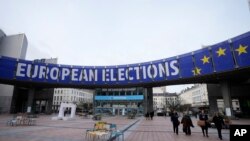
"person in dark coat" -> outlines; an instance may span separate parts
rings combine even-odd
[[[180,123],[180,120],[179,122],[178,118],[179,117],[176,111],[175,113],[171,115],[171,121],[173,125],[174,134],[175,132],[178,136],[178,127]]]
[[[220,116],[218,112],[216,112],[213,118],[213,121],[217,129],[219,138],[222,140],[222,136],[221,131],[222,127],[224,124],[224,122],[223,117]]]
[[[150,115],[152,121],[153,120],[154,112],[153,110],[151,113],[150,111]]]
[[[206,137],[210,137],[208,135],[208,123],[209,125],[208,120],[208,116],[209,115],[205,114],[204,110],[202,110],[199,115],[199,120],[201,120],[205,122],[205,124],[206,125],[202,126],[201,127],[203,134],[204,138],[205,136],[206,134]]]
[[[191,131],[190,127],[194,127],[191,119],[189,115],[187,114],[185,114],[181,121],[181,122],[183,125],[183,130],[186,134],[187,135],[191,135]]]
[[[149,121],[149,113],[148,111],[145,115],[147,121],[148,119]]]

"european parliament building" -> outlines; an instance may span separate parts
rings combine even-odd
[[[144,101],[144,88],[126,88],[122,89],[96,89],[94,96],[94,113],[96,114],[117,115],[121,115],[123,116],[133,112],[137,114],[138,115],[143,115],[144,111],[143,105]]]
[[[0,28],[0,57],[3,56],[13,57],[16,58],[21,59],[25,59],[26,55],[27,48],[28,44],[27,38],[26,38],[25,34],[10,35],[6,35]],[[15,109],[15,103],[16,99],[13,93],[16,89],[16,87],[12,85],[2,84],[0,84],[0,113],[8,113],[14,109]]]

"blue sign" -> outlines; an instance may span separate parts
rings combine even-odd
[[[194,52],[150,62],[113,66],[78,66],[54,64],[48,64],[41,62],[22,60],[15,58],[0,56],[0,81],[34,82],[67,86],[68,85],[73,85],[96,88],[107,87],[113,86],[114,87],[121,87],[129,85],[135,85],[164,84],[164,82],[181,79],[190,78],[201,76],[208,75],[235,70],[239,68],[250,68],[250,32],[244,34],[223,42],[213,45],[209,47],[194,51]],[[127,96],[125,100],[129,99]]]
[[[115,100],[113,101],[118,100],[143,100],[143,95],[139,95],[135,96],[95,96],[95,100]]]

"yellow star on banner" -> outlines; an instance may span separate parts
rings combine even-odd
[[[219,48],[219,50],[215,52],[218,54],[218,58],[219,57],[223,55],[225,55],[225,51],[226,49]]]
[[[196,67],[192,70],[194,76],[195,75],[200,75],[201,73],[201,69],[197,67]]]
[[[211,57],[206,57],[206,55],[201,59],[203,63],[203,64],[208,63],[209,63],[209,58]]]
[[[247,53],[246,48],[249,46],[244,46],[240,44],[239,48],[235,50],[239,53],[237,54],[240,55],[243,53]]]

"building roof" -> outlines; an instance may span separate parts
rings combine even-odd
[[[191,90],[192,90],[198,87],[200,87],[204,84],[196,84],[191,87],[188,87],[180,92],[179,95]]]
[[[173,96],[177,96],[177,94],[175,93],[170,93],[166,92],[168,93],[153,93],[153,96],[163,96],[168,97]]]

